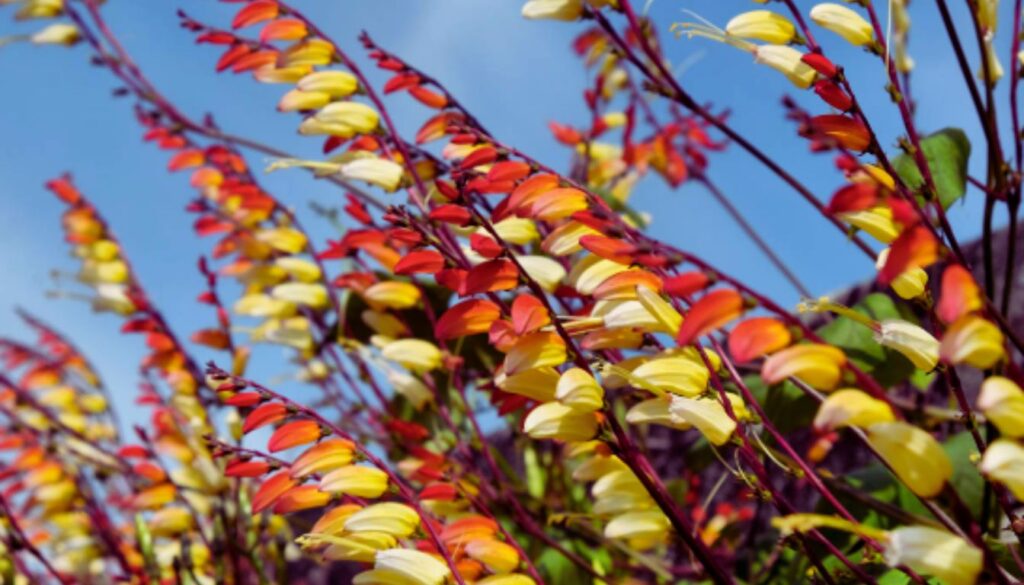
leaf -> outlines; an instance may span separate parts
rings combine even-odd
[[[744,378],[744,382],[757,400],[762,406],[768,419],[783,433],[788,433],[801,428],[805,429],[810,427],[818,408],[818,402],[795,385],[788,381],[768,388],[758,375],[752,375]]]
[[[978,449],[969,431],[964,431],[951,437],[944,443],[943,447],[953,465],[954,473],[950,483],[975,517],[980,515],[984,491],[984,482],[971,457],[978,455]]]
[[[966,192],[968,162],[971,151],[971,145],[964,131],[956,128],[945,128],[927,136],[921,140],[921,147],[933,178],[939,200],[945,209],[949,207]],[[892,159],[893,166],[897,173],[910,188],[917,190],[923,186],[924,181],[913,157],[907,154],[902,154]]]
[[[898,352],[883,347],[876,341],[870,328],[847,317],[839,317],[830,323],[820,328],[817,332],[825,341],[842,349],[854,364],[876,379],[881,384],[888,387],[907,380],[915,370],[913,364]],[[872,293],[852,308],[876,320],[893,319],[898,318],[912,321],[909,315],[903,315],[890,297],[881,293]]]

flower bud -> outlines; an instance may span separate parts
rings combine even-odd
[[[849,426],[854,427],[865,427],[878,423],[891,422],[895,420],[891,407],[883,401],[874,398],[859,389],[841,389],[826,397],[819,408],[813,424],[816,430],[826,432]]]
[[[583,9],[583,0],[530,0],[523,7],[521,12],[523,17],[530,19],[548,19],[566,21],[572,21],[578,19],[582,15]]]
[[[728,442],[736,428],[736,421],[731,418],[721,403],[715,398],[708,397],[693,399],[680,396],[673,396],[670,411],[673,420],[676,424],[687,423],[697,428],[713,445],[720,446]],[[742,401],[738,396],[728,394],[734,414],[739,418],[743,418],[747,413]]]
[[[604,390],[593,377],[581,368],[572,368],[562,374],[556,388],[556,398],[563,404],[581,412],[592,412],[600,409],[603,404]]]
[[[523,430],[531,437],[535,439],[555,439],[565,441],[585,441],[593,438],[597,432],[597,418],[593,412],[581,412],[558,402],[550,402],[539,406],[531,411],[526,417],[523,424]]]
[[[378,158],[363,158],[346,163],[341,166],[340,174],[346,179],[357,180],[378,186],[389,192],[397,190],[400,185],[404,175],[404,170],[402,166],[392,161]]]
[[[80,32],[76,26],[70,24],[60,23],[56,23],[50,25],[35,33],[30,38],[31,42],[38,44],[55,44],[69,46],[76,44],[81,38]]]

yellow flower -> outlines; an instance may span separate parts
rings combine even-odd
[[[671,397],[666,396],[646,400],[636,404],[627,411],[626,421],[631,424],[655,424],[681,430],[687,430],[692,428],[692,424],[671,415]]]
[[[949,327],[943,336],[939,354],[944,361],[953,365],[966,364],[981,369],[988,369],[1004,358],[1003,335],[997,326],[983,318],[975,315],[966,315],[955,322]]]
[[[404,175],[404,170],[402,166],[392,161],[378,158],[361,158],[341,165],[340,173],[345,179],[357,180],[378,186],[389,192],[397,190],[401,183]]]
[[[282,96],[278,103],[278,110],[282,112],[289,112],[315,110],[323,107],[330,103],[331,97],[328,93],[313,91],[305,91],[293,89]]]
[[[904,422],[875,423],[866,429],[869,443],[876,450],[904,484],[917,495],[927,498],[937,496],[953,472],[951,463],[941,445],[926,431]]]
[[[841,389],[827,396],[820,406],[814,421],[814,428],[826,431],[830,431],[848,426],[859,427],[866,427],[876,423],[891,422],[895,420],[892,410],[885,402],[874,398],[859,389]]]
[[[296,84],[298,89],[305,92],[315,92],[327,94],[331,98],[338,99],[348,97],[358,89],[358,79],[348,72],[340,71],[318,71],[302,77]]]
[[[822,3],[813,7],[810,12],[811,19],[820,26],[837,34],[855,46],[862,46],[872,43],[874,39],[873,29],[870,23],[856,12],[849,8],[835,3]]]
[[[522,371],[513,375],[508,375],[501,371],[495,378],[495,383],[502,391],[527,397],[538,402],[549,402],[555,400],[556,388],[561,376],[554,368],[545,367]]]
[[[38,44],[56,44],[68,46],[76,44],[81,38],[80,33],[77,27],[73,25],[64,23],[56,23],[50,25],[35,33],[30,38],[31,42]]]
[[[398,538],[405,538],[414,533],[420,523],[420,517],[414,509],[404,504],[393,502],[384,502],[368,506],[352,514],[345,519],[343,525],[345,532],[380,532],[392,535]]]
[[[887,564],[894,567],[904,565],[918,572],[935,577],[949,585],[974,585],[982,569],[983,559],[981,551],[961,538],[943,530],[922,526],[911,526],[896,529],[891,531],[885,544],[884,556]]]
[[[603,405],[604,391],[598,382],[588,373],[580,368],[571,368],[562,374],[556,387],[556,397],[558,401],[565,405],[582,412],[592,412],[600,409]]]
[[[509,573],[517,568],[521,562],[518,551],[510,545],[494,539],[474,539],[465,545],[466,554],[486,566],[492,573]]]
[[[270,293],[273,298],[285,301],[299,305],[307,306],[314,309],[323,309],[330,305],[329,294],[327,290],[323,285],[310,283],[292,282],[288,282],[274,287]]]
[[[419,288],[409,282],[393,281],[383,281],[372,285],[363,292],[363,296],[369,305],[377,309],[386,308],[401,310],[413,307],[418,303],[422,296]]]
[[[416,373],[423,373],[440,367],[442,363],[442,352],[433,344],[424,340],[411,338],[388,342],[382,349],[382,355],[386,358],[402,365]]]
[[[433,555],[413,549],[398,549],[380,550],[376,555],[374,569],[357,575],[353,580],[353,585],[443,585],[451,573],[446,563]]]
[[[991,376],[982,383],[981,388],[977,401],[977,406],[985,415],[988,420],[994,424],[1003,435],[1013,438],[1024,437],[1024,391],[1010,379],[999,376]]]
[[[846,361],[845,355],[837,348],[823,344],[799,344],[773,354],[762,365],[761,376],[767,384],[776,384],[790,377],[794,377],[817,389],[828,391],[834,389],[841,379],[842,367]]]
[[[657,358],[644,363],[633,370],[630,376],[630,382],[643,388],[658,392],[668,392],[687,397],[695,397],[701,394],[706,390],[710,374],[704,364],[684,354]]]
[[[388,478],[386,473],[377,468],[357,465],[348,465],[334,470],[328,473],[320,480],[319,487],[320,491],[335,494],[347,495],[356,497],[374,499],[379,498],[386,490],[388,486]]]
[[[582,14],[584,5],[582,0],[530,0],[522,7],[522,16],[529,19],[549,19],[565,21],[572,21],[578,19]]]
[[[784,45],[792,41],[795,35],[795,27],[788,19],[781,15],[765,10],[754,10],[737,15],[728,22],[725,29],[728,34],[739,37],[764,41],[773,44]]]
[[[560,263],[549,257],[538,255],[525,255],[516,257],[517,262],[522,266],[523,270],[529,278],[535,281],[541,288],[547,292],[554,292],[566,276],[566,271]]]
[[[523,336],[518,339],[506,355],[504,363],[505,372],[510,375],[514,375],[526,370],[561,365],[567,360],[566,344],[559,335],[553,332],[543,331],[538,331]]]
[[[378,127],[380,117],[377,111],[370,106],[359,102],[348,101],[330,103],[318,111],[312,119],[332,130],[328,133],[344,138],[348,138],[358,134],[367,134],[374,131]]]
[[[988,445],[978,469],[988,478],[1007,487],[1018,500],[1024,501],[1024,447],[1011,439],[999,439]]]
[[[899,233],[892,219],[891,209],[886,206],[878,206],[861,211],[836,214],[838,218],[867,233],[884,244],[890,244],[895,240]]]
[[[921,295],[924,291],[928,282],[928,277],[927,272],[918,267],[913,267],[898,276],[890,283],[890,287],[902,298],[907,300],[915,298]],[[879,253],[876,265],[876,269],[881,270],[884,266],[889,254],[889,248],[885,248]]]
[[[763,45],[755,47],[754,54],[756,63],[767,65],[783,74],[796,86],[802,89],[808,88],[814,81],[817,74],[815,70],[802,61],[803,53],[798,50],[786,45]]]
[[[932,335],[922,328],[905,321],[894,319],[882,320],[878,325],[879,328],[875,335],[876,340],[883,346],[896,350],[912,362],[914,366],[925,371],[931,371],[937,364],[939,357],[939,342]]]
[[[604,534],[607,538],[626,539],[662,539],[667,535],[670,529],[670,521],[659,509],[627,513],[615,517],[605,526]]]
[[[670,407],[670,412],[674,421],[687,423],[695,427],[714,445],[720,446],[728,442],[736,428],[736,421],[731,418],[717,398],[706,397],[694,399],[673,395]],[[742,400],[738,396],[727,394],[734,413],[737,417],[742,419],[746,413]]]
[[[669,303],[662,298],[662,296],[650,288],[642,285],[636,287],[636,292],[638,300],[649,313],[654,316],[659,326],[656,330],[674,335],[678,332],[683,320],[682,315]]]
[[[593,412],[581,412],[558,402],[549,402],[533,409],[526,417],[523,424],[524,432],[534,439],[555,439],[565,441],[585,441],[594,437],[597,432],[597,418]]]

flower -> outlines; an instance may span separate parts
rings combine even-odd
[[[899,319],[889,319],[879,322],[875,338],[881,345],[898,351],[913,363],[915,367],[927,371],[933,370],[939,360],[939,341],[921,327]]]
[[[952,466],[946,453],[932,435],[919,428],[904,422],[897,421],[873,424],[866,429],[869,444],[875,449],[904,484],[916,495],[926,498],[937,496],[953,473]]]
[[[859,389],[841,389],[827,396],[818,409],[813,425],[818,431],[830,431],[848,426],[859,427],[866,427],[877,423],[890,422],[896,420],[890,406],[883,401],[872,397]]]
[[[536,407],[528,414],[523,423],[523,431],[535,439],[555,439],[565,441],[584,441],[593,438],[597,432],[597,418],[593,412],[583,412],[558,402],[549,402]]]
[[[922,526],[910,526],[898,528],[890,532],[885,545],[884,555],[887,564],[894,567],[904,565],[918,572],[933,576],[950,585],[974,585],[982,568],[983,558],[981,551],[961,538],[943,530]]]
[[[404,585],[442,585],[451,574],[447,564],[434,555],[414,549],[397,548],[377,552],[375,559],[374,570],[368,571],[356,576],[353,580],[353,585],[365,585],[381,583],[400,583]],[[366,578],[370,573],[377,573],[376,577]]]
[[[577,19],[582,15],[584,6],[583,0],[529,0],[523,7],[521,12],[523,17],[530,19],[548,19],[566,21],[572,21]]]
[[[307,75],[301,78],[296,85],[298,89],[304,92],[315,92],[325,94],[332,98],[337,99],[347,97],[355,92],[358,88],[358,79],[348,72],[340,71],[318,71]]]
[[[714,445],[720,446],[728,442],[736,428],[736,421],[731,418],[723,406],[717,399],[708,397],[693,399],[680,396],[673,396],[670,408],[670,413],[674,422],[684,422],[695,427]],[[727,394],[734,413],[741,420],[746,413],[741,397],[732,394]]]
[[[783,45],[792,41],[796,33],[794,25],[784,16],[765,10],[755,10],[739,14],[730,20],[725,27],[726,32],[731,35],[744,38],[759,40],[774,44]]]
[[[820,26],[837,34],[855,46],[863,46],[872,43],[874,39],[873,29],[870,23],[852,9],[835,3],[822,3],[813,7],[810,12],[811,19]]]
[[[377,468],[358,465],[348,465],[336,469],[328,473],[320,480],[319,489],[326,493],[347,495],[357,497],[373,499],[379,498],[388,487],[388,477],[386,473]]]
[[[980,472],[994,481],[1004,485],[1011,491],[1018,500],[1024,501],[1024,448],[1015,441],[1008,439],[998,439],[989,445],[985,452],[979,467]]]
[[[1010,379],[999,376],[991,376],[982,383],[981,388],[977,401],[977,406],[985,415],[988,420],[994,424],[1003,435],[1013,438],[1024,437],[1024,391]]]
[[[392,161],[378,158],[362,158],[341,165],[340,173],[344,178],[361,181],[378,186],[389,192],[397,190],[401,183],[404,175],[404,170],[402,166]]]
[[[754,49],[755,62],[769,66],[785,75],[794,85],[802,89],[810,88],[818,73],[802,60],[804,54],[798,50],[786,45],[777,45],[773,44],[758,46]]]
[[[997,326],[985,319],[975,315],[967,315],[953,323],[947,330],[943,336],[940,348],[940,355],[943,361],[953,365],[966,364],[981,369],[988,369],[1004,358],[1003,335]]]
[[[604,390],[589,373],[580,368],[571,368],[561,375],[556,388],[556,397],[559,402],[572,408],[584,412],[592,412],[600,409],[603,405]]]
[[[419,339],[402,339],[387,343],[382,350],[382,355],[386,358],[402,365],[415,373],[422,373],[441,367],[443,357],[440,350],[433,344],[427,341]]]
[[[343,525],[345,531],[352,532],[381,532],[400,538],[405,538],[414,533],[420,523],[420,517],[414,509],[404,504],[393,502],[383,502],[370,505],[352,514],[345,519]]]
[[[76,26],[64,23],[56,23],[50,25],[35,33],[30,38],[31,42],[38,44],[56,44],[68,46],[76,44],[81,38],[80,32]]]
[[[815,388],[822,390],[833,390],[841,379],[842,367],[846,362],[846,358],[842,351],[829,345],[812,343],[796,345],[775,353],[762,364],[761,377],[767,384],[776,384],[790,377],[794,377]]]

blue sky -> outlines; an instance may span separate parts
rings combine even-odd
[[[193,301],[203,285],[194,265],[207,246],[191,235],[192,216],[183,210],[192,193],[185,178],[165,173],[166,156],[142,142],[127,101],[112,98],[113,78],[105,71],[88,65],[86,48],[62,49],[14,45],[0,49],[5,91],[0,92],[0,240],[0,335],[25,333],[10,309],[21,305],[55,323],[85,348],[125,403],[134,395],[142,340],[117,334],[118,318],[92,314],[84,303],[43,298],[42,291],[53,290],[52,270],[74,270],[59,230],[60,205],[41,187],[45,180],[67,169],[108,218],[149,292],[182,336],[211,322],[212,315]],[[569,153],[551,140],[547,121],[583,123],[586,117],[580,98],[588,77],[568,46],[585,25],[526,21],[519,16],[520,0],[299,0],[295,3],[364,65],[356,35],[364,28],[382,45],[440,79],[497,137],[559,168],[565,167]],[[248,78],[214,74],[215,50],[194,46],[190,35],[178,27],[174,10],[181,8],[200,20],[225,25],[236,5],[204,0],[148,1],[110,0],[103,10],[110,24],[156,86],[194,118],[211,111],[223,128],[315,158],[319,143],[295,135],[296,119],[273,111],[281,87],[259,85]],[[827,110],[812,94],[802,94],[775,72],[753,64],[749,55],[717,43],[672,39],[667,29],[688,8],[721,25],[736,13],[756,6],[745,0],[655,0],[650,7],[672,61],[689,63],[680,79],[695,96],[733,111],[731,122],[825,199],[841,182],[828,157],[811,155],[784,117],[778,99],[787,92],[813,111]],[[768,241],[816,294],[824,294],[873,274],[872,265],[793,192],[735,147],[712,157],[709,174],[755,223]],[[640,184],[632,204],[653,214],[652,233],[701,256],[787,304],[794,305],[798,296],[752,247],[710,197],[696,185],[672,192],[654,177]],[[964,127],[975,145],[971,173],[983,175],[982,138],[932,3],[913,4],[912,54],[918,65],[912,80],[920,128],[926,132],[949,126]],[[822,30],[817,35],[831,56],[846,65],[862,103],[885,140],[893,144],[901,126],[883,88],[885,80],[876,59]],[[307,201],[337,205],[341,194],[296,171],[268,175],[263,182],[313,224]],[[976,191],[952,210],[952,221],[966,240],[980,232],[981,200]],[[402,95],[388,101],[400,127],[412,133],[428,112]],[[260,373],[270,376],[286,372],[274,349],[257,354]],[[0,12],[0,36],[34,30],[39,23],[12,24],[9,10]],[[1009,34],[1004,29],[999,41],[1005,66]],[[249,160],[257,169],[267,162],[258,154]],[[365,67],[375,81],[383,78],[369,66]]]

